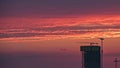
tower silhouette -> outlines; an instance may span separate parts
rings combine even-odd
[[[89,45],[87,46],[80,46],[80,50],[82,53],[82,68],[101,68],[101,52],[100,54],[101,49],[100,51],[100,46],[94,46],[90,45],[92,46]]]

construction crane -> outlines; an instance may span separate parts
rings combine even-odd
[[[104,61],[103,54],[104,54],[103,49],[104,42],[104,38],[98,38],[101,42],[101,68],[103,68],[103,59]]]

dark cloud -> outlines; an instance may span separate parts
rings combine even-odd
[[[104,32],[119,32],[120,27],[119,27],[120,25],[119,24],[111,25],[95,24],[97,23],[93,24],[95,23],[87,25],[80,25],[66,26],[55,26],[43,27],[45,26],[40,27],[36,27],[26,28],[28,29],[23,28],[22,30],[20,29],[21,30],[17,29],[10,29],[4,30],[3,28],[0,34],[0,38],[9,38],[24,37],[40,37],[55,36],[60,36],[64,35],[62,36],[67,35],[65,36],[70,35],[76,35],[80,34],[78,35],[89,33]]]
[[[0,38],[8,38],[21,37],[33,37],[41,34],[37,33],[0,33]]]
[[[102,29],[100,30],[107,29],[120,29],[120,25],[119,24],[111,25],[104,25],[97,23],[90,23],[92,24],[84,25],[85,24],[81,25],[67,26],[53,26],[47,27],[35,28],[31,28],[32,30],[41,31],[45,31],[49,32],[53,31],[51,32],[58,31],[76,31],[77,30],[82,31],[86,30],[85,31],[87,30],[90,31],[88,30],[93,31],[95,29]]]
[[[60,52],[61,51],[65,52],[68,51],[68,49],[62,48],[60,48]]]
[[[22,16],[22,17],[26,16],[30,17],[29,16],[47,17],[61,16],[65,16],[78,15],[78,14],[81,15],[96,14],[120,14],[120,8],[119,10],[120,2],[119,0],[108,0],[110,1],[106,0],[28,0],[30,1],[26,0],[10,0],[12,1],[6,0],[1,0],[1,10],[2,10],[0,14],[2,16]]]

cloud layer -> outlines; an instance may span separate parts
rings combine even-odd
[[[24,23],[22,27],[17,28],[17,26],[14,27],[13,25],[12,28],[4,28],[3,26],[3,30],[1,27],[0,33],[0,37],[1,39],[6,38],[18,38],[33,37],[45,38],[54,37],[65,37],[63,38],[68,37],[73,37],[88,38],[97,38],[102,36],[105,37],[109,38],[112,37],[120,37],[120,24],[118,23],[113,23],[105,24],[106,20],[101,22],[104,22],[102,23],[91,22],[87,23],[82,23],[75,25],[76,24],[66,25],[58,25],[60,24],[49,26],[40,26],[34,25],[36,26],[30,26],[26,28],[26,26]],[[108,23],[109,21],[109,20],[107,21]]]

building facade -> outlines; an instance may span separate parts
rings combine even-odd
[[[82,68],[101,68],[101,55],[100,50],[101,52],[100,47],[101,46],[80,46],[80,51],[82,51]]]

